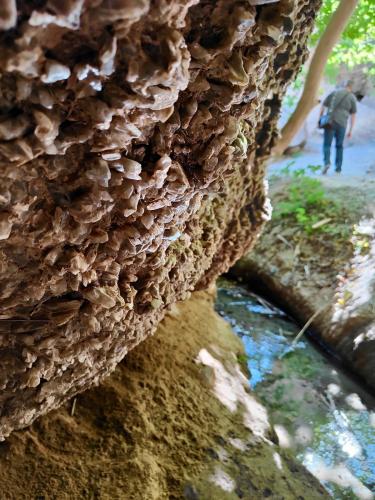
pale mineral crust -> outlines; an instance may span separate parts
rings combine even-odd
[[[0,415],[0,438],[31,423],[35,418],[103,379],[131,348],[153,332],[169,304],[186,297],[191,290],[204,287],[224,271],[253,244],[268,214],[261,166],[275,140],[275,128],[282,95],[304,59],[306,40],[321,0],[282,0],[278,2],[251,0],[4,0],[0,8]]]

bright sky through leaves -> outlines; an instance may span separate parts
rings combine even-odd
[[[328,63],[330,67],[344,64],[351,68],[357,65],[362,64],[369,65],[370,72],[375,76],[375,0],[360,0],[360,1],[352,17],[339,42],[333,50]],[[325,29],[329,21],[332,14],[336,9],[340,0],[323,0],[323,4],[317,19],[316,29],[311,39],[313,45],[315,46]]]

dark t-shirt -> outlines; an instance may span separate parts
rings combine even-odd
[[[353,114],[357,112],[356,98],[352,93],[345,89],[335,91],[328,95],[322,104],[329,109],[331,106],[334,108],[331,114],[331,119],[338,124],[346,128],[348,120],[350,114]],[[332,99],[335,101],[332,104]]]

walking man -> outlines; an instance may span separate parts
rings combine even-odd
[[[321,108],[320,117],[328,112],[330,119],[330,124],[324,128],[324,142],[323,146],[324,164],[323,174],[327,173],[330,167],[331,146],[334,137],[336,147],[335,170],[338,174],[341,172],[343,160],[343,145],[349,117],[350,117],[350,125],[347,137],[351,139],[357,110],[356,99],[352,91],[352,81],[349,80],[344,88],[333,92],[326,97]]]

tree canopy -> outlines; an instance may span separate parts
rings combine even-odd
[[[340,40],[333,49],[327,64],[327,71],[331,72],[341,64],[345,64],[349,69],[359,65],[363,65],[368,66],[367,70],[371,75],[375,76],[374,54],[375,50],[375,4],[374,0],[361,0],[353,14]],[[338,8],[339,0],[324,0],[316,22],[316,28],[311,38],[312,45],[315,46],[325,29],[333,13]]]

